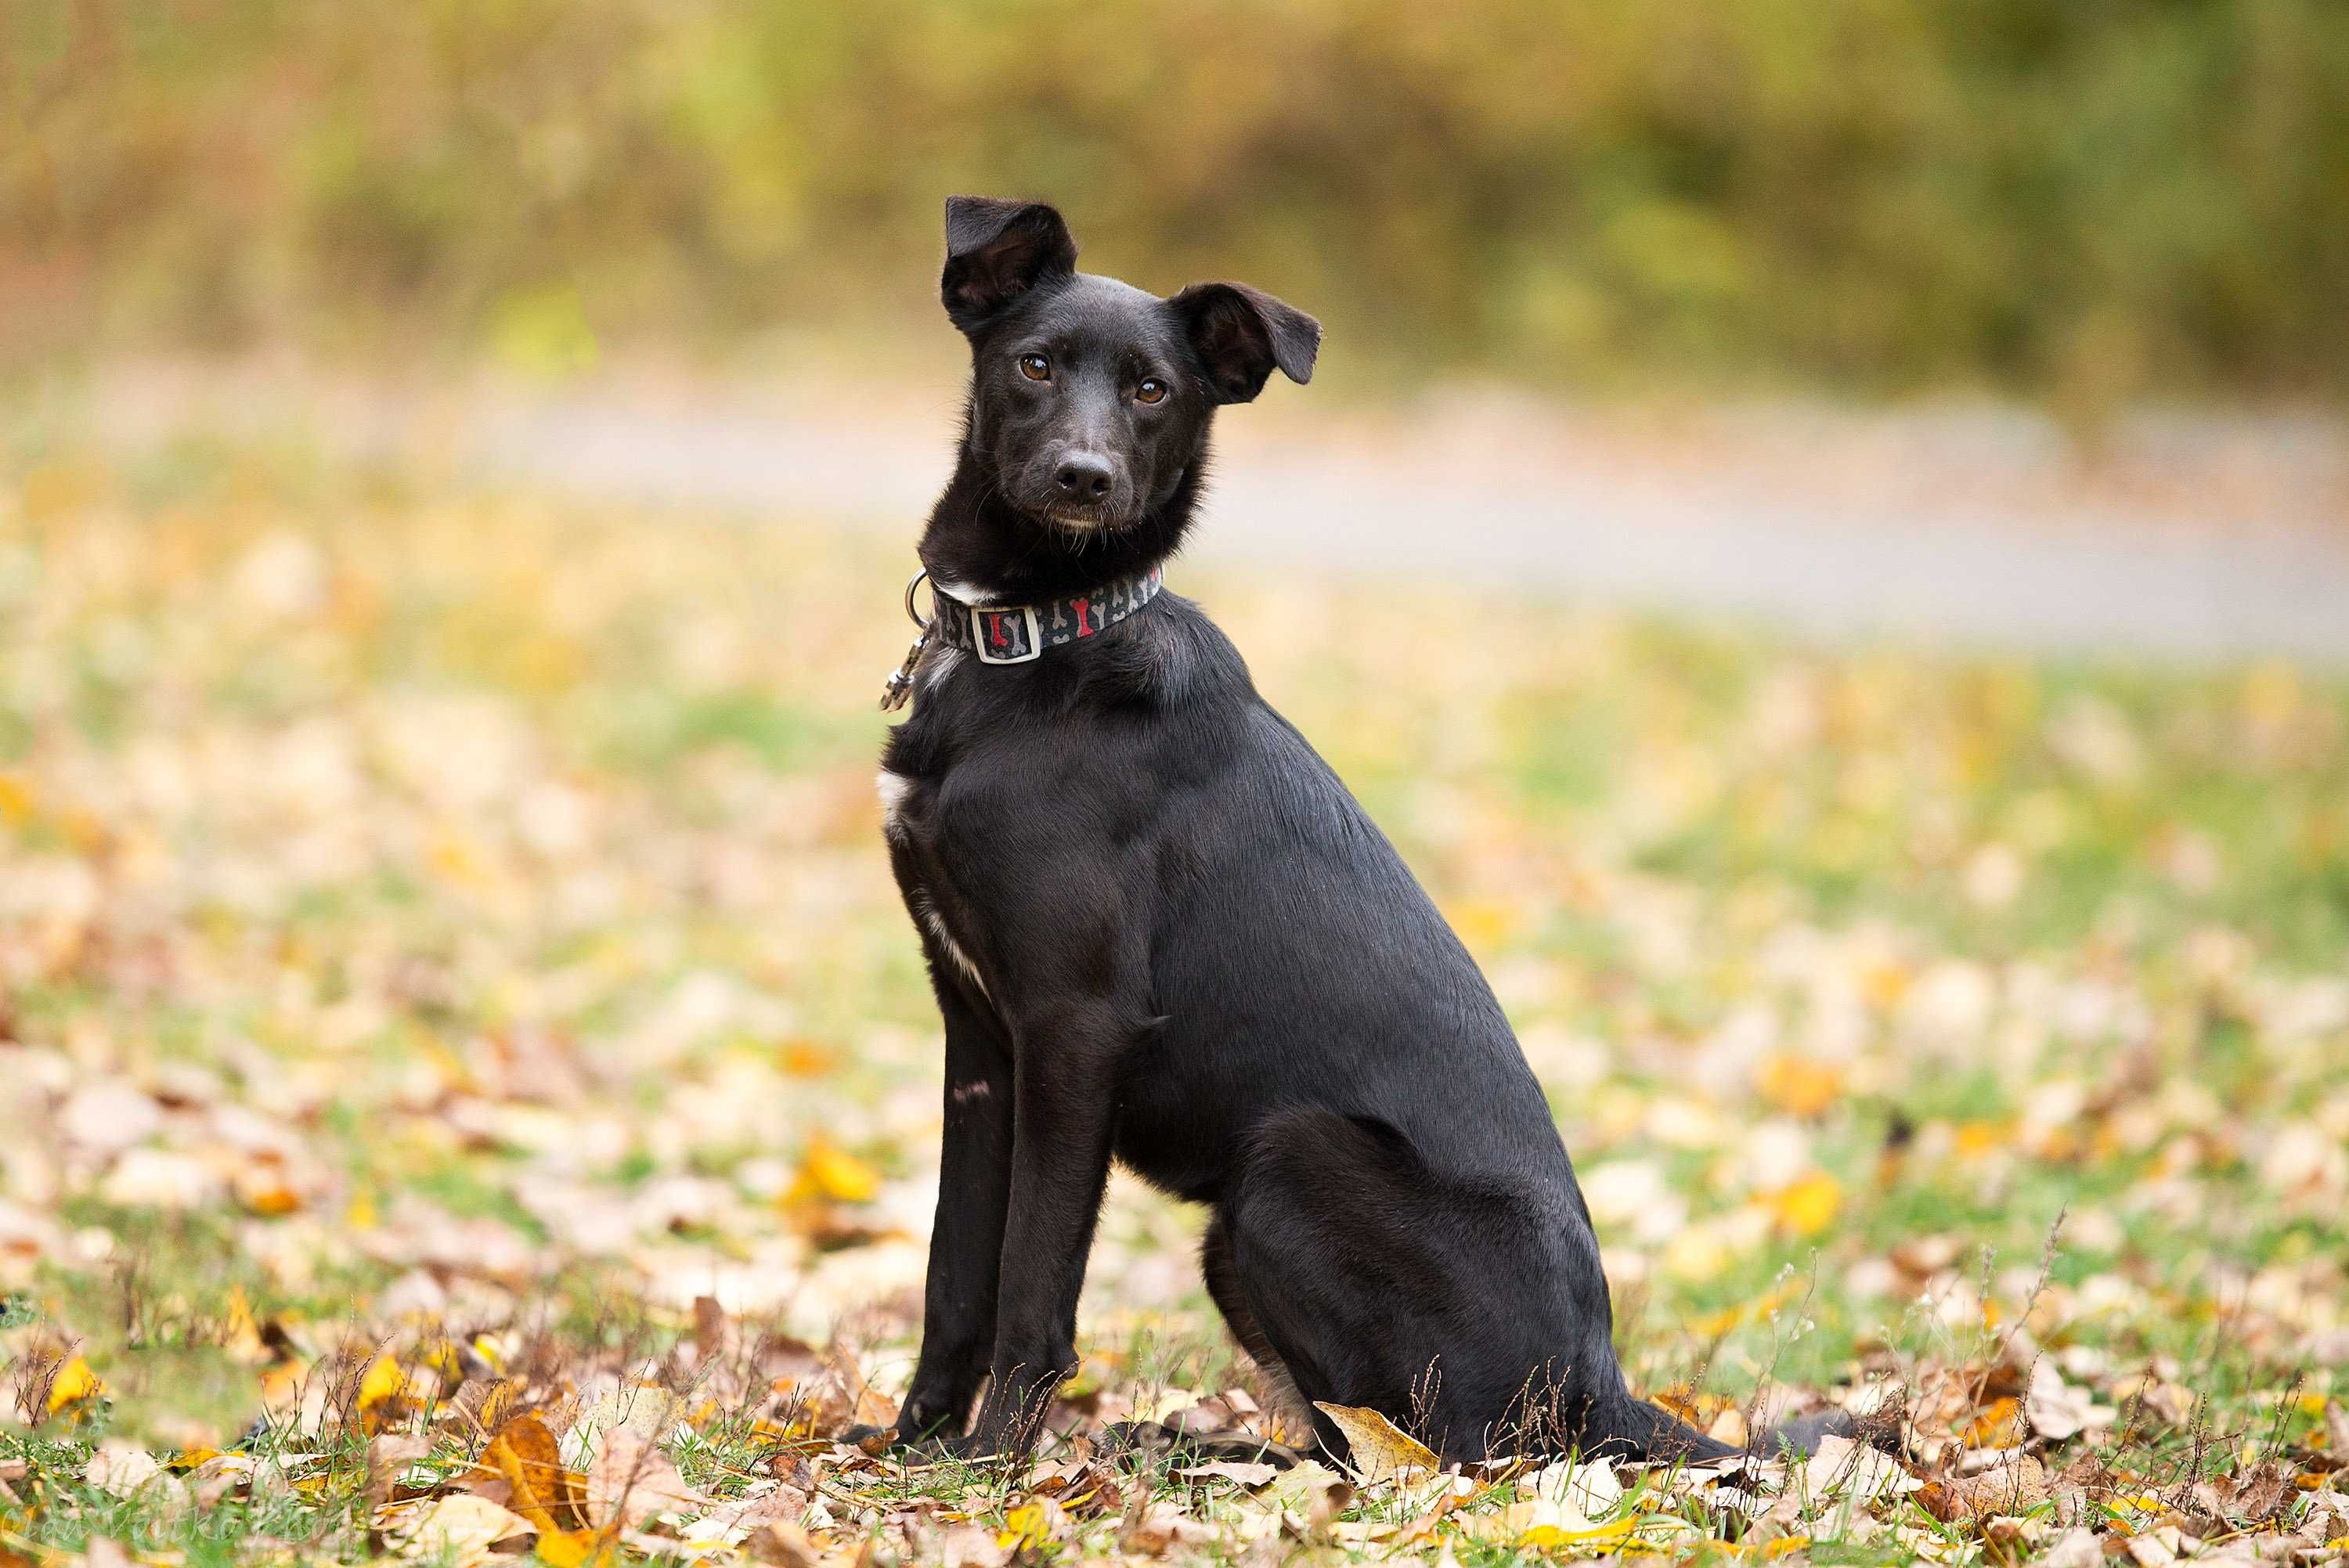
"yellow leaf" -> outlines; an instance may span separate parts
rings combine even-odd
[[[484,1432],[494,1433],[502,1428],[507,1412],[513,1401],[515,1386],[510,1381],[500,1377],[487,1389],[474,1418],[479,1428]]]
[[[378,1356],[371,1363],[363,1377],[357,1394],[356,1408],[362,1412],[398,1398],[405,1385],[405,1376],[398,1362],[390,1356]]]
[[[1437,1455],[1396,1428],[1383,1414],[1366,1407],[1347,1407],[1315,1401],[1316,1407],[1330,1418],[1349,1442],[1352,1468],[1364,1484],[1405,1478],[1413,1470],[1433,1473],[1441,1468]]]
[[[836,1068],[838,1059],[831,1048],[820,1042],[804,1038],[794,1038],[782,1045],[781,1055],[782,1070],[791,1077],[813,1078],[827,1075]]]
[[[260,1322],[254,1314],[243,1288],[240,1285],[233,1288],[224,1314],[221,1336],[222,1346],[240,1359],[248,1363],[256,1363],[268,1359],[270,1352],[264,1339]]]
[[[998,1534],[997,1544],[1003,1549],[1016,1551],[1038,1548],[1050,1540],[1051,1522],[1042,1501],[1032,1501],[1010,1511],[1006,1517],[1006,1529]]]
[[[1840,1207],[1841,1189],[1836,1178],[1824,1172],[1815,1171],[1777,1192],[1770,1202],[1778,1224],[1800,1236],[1814,1236],[1826,1229],[1834,1220]]]
[[[1540,1550],[1569,1545],[1595,1545],[1621,1542],[1633,1533],[1638,1522],[1630,1518],[1586,1530],[1572,1530],[1547,1524],[1532,1526],[1519,1536],[1519,1544]]]
[[[291,1187],[279,1181],[256,1180],[237,1182],[238,1194],[250,1212],[262,1218],[280,1218],[301,1210],[303,1199]]]
[[[799,1202],[820,1198],[846,1202],[868,1202],[877,1194],[880,1178],[874,1168],[819,1137],[811,1141],[802,1159],[798,1179],[787,1195],[789,1201]]]
[[[1957,1152],[1963,1156],[1977,1157],[2004,1148],[2012,1140],[2011,1129],[2002,1121],[1972,1119],[1961,1123],[1957,1127],[1954,1142]]]
[[[1843,1076],[1839,1068],[1780,1052],[1763,1060],[1757,1072],[1757,1088],[1764,1099],[1784,1114],[1805,1118],[1820,1115],[1842,1096]]]
[[[1968,1446],[1976,1449],[2007,1449],[2016,1447],[2021,1441],[2021,1402],[2013,1397],[2000,1397],[1981,1409],[1964,1428],[1961,1434]]]
[[[0,821],[12,827],[21,825],[31,817],[34,807],[34,797],[29,784],[17,775],[0,773]]]
[[[584,1530],[542,1532],[536,1544],[536,1556],[552,1568],[576,1568],[598,1554],[601,1542],[595,1532]]]
[[[51,1385],[47,1405],[48,1414],[55,1415],[72,1405],[103,1392],[104,1385],[83,1357],[77,1355],[65,1363],[58,1370]]]

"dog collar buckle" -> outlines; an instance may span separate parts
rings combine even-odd
[[[1014,665],[1030,662],[1041,656],[1043,643],[1036,609],[1032,604],[999,609],[978,605],[968,606],[973,646],[980,662],[991,665]]]

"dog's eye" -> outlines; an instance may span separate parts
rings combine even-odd
[[[1040,382],[1049,380],[1050,374],[1050,363],[1045,356],[1039,354],[1030,354],[1020,356],[1018,364],[1022,374],[1030,380]]]
[[[1163,382],[1154,377],[1143,381],[1136,389],[1135,396],[1138,401],[1146,405],[1154,405],[1163,401],[1168,394],[1168,387]]]

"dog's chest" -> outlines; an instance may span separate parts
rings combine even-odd
[[[941,808],[946,775],[901,772],[885,764],[875,779],[883,811],[883,829],[902,896],[911,917],[943,954],[952,970],[991,1005],[1000,1003],[979,957],[984,945],[977,940],[979,918],[964,890],[958,889],[946,869],[950,860],[967,861],[969,853],[984,853],[984,845],[953,843],[947,815]]]

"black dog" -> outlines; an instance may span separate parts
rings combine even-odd
[[[1057,1383],[1074,1368],[1077,1301],[1110,1161],[1213,1211],[1203,1250],[1206,1285],[1237,1338],[1268,1377],[1310,1400],[1379,1408],[1456,1460],[1516,1450],[1706,1455],[1729,1452],[1628,1392],[1610,1346],[1610,1303],[1590,1222],[1545,1098],[1484,977],[1392,848],[1310,746],[1257,695],[1235,648],[1194,603],[1157,591],[1159,565],[1179,546],[1201,490],[1216,408],[1255,398],[1274,369],[1308,381],[1320,336],[1313,318],[1248,287],[1209,283],[1162,298],[1075,269],[1075,244],[1051,206],[963,197],[947,202],[944,304],[974,356],[959,463],[919,542],[938,617],[905,673],[918,704],[888,741],[881,779],[894,871],[922,940],[946,1028],[947,1078],[942,1183],[929,1261],[923,1347],[895,1436],[970,1455],[1023,1451]]]

